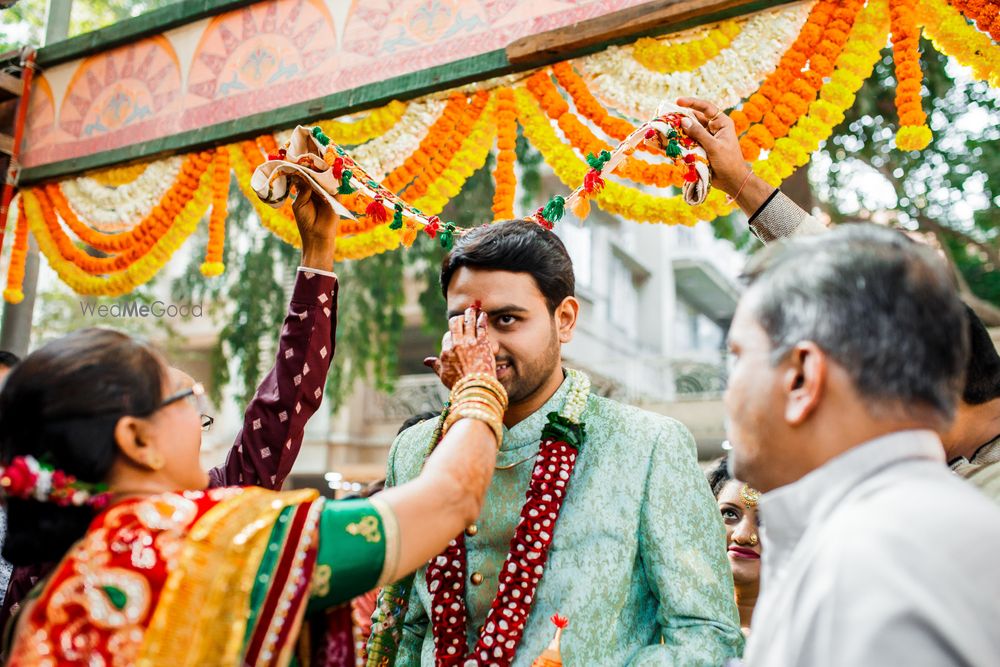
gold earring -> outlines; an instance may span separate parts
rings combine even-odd
[[[153,451],[146,459],[146,464],[152,471],[158,471],[164,467],[164,459],[160,453]]]

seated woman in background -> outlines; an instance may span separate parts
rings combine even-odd
[[[368,499],[327,502],[310,489],[279,493],[253,487],[207,488],[209,479],[199,464],[202,388],[172,371],[157,351],[121,333],[100,329],[83,329],[34,351],[10,373],[0,393],[0,486],[8,504],[9,525],[4,554],[10,561],[61,559],[59,566],[21,609],[8,664],[209,665],[265,664],[286,665],[292,661],[305,614],[349,601],[353,596],[419,568],[477,517],[494,468],[506,394],[495,377],[494,357],[486,331],[486,319],[471,309],[451,322],[451,341],[442,355],[442,364],[457,381],[445,435],[417,479]]]
[[[736,601],[744,634],[749,634],[752,616],[759,592],[761,546],[759,536],[760,519],[757,510],[759,492],[741,481],[731,478],[727,468],[727,457],[722,457],[707,474],[708,480],[716,499],[726,528],[728,555],[734,579]]]

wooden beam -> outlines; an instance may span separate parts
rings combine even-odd
[[[644,4],[513,41],[506,49],[507,57],[512,64],[538,66],[599,50],[610,44],[633,40],[641,36],[664,34],[787,3],[792,0],[763,1],[757,0],[655,0]]]
[[[260,0],[182,0],[157,9],[116,23],[107,27],[48,45],[38,50],[36,64],[43,69],[67,61],[78,59],[178,27],[208,17],[220,14],[252,4]]]
[[[23,87],[22,80],[7,73],[0,70],[0,90],[4,91],[9,94],[15,97],[19,97],[22,95]]]

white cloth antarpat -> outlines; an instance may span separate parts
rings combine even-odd
[[[355,219],[353,213],[337,200],[335,196],[341,183],[333,176],[331,168],[323,158],[325,148],[312,134],[309,127],[298,126],[292,133],[284,159],[271,159],[258,166],[251,177],[251,186],[261,200],[275,208],[280,207],[290,193],[290,177],[297,176],[317,194],[326,199],[337,213],[344,218]]]
[[[708,196],[711,183],[711,177],[706,153],[700,144],[696,144],[691,148],[687,148],[682,145],[682,156],[692,153],[701,158],[693,163],[698,175],[698,180],[691,182],[686,182],[683,188],[683,196],[686,203],[693,206],[702,204]],[[667,141],[666,136],[667,132],[672,129],[670,125],[661,119],[668,114],[679,114],[690,119],[693,124],[699,122],[691,109],[683,107],[667,102],[662,102],[657,109],[657,118],[650,122],[651,127],[660,135],[661,144],[665,146]]]

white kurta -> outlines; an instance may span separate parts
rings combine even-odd
[[[763,544],[762,589],[744,659],[747,667],[825,666],[882,667],[897,665],[935,667],[1000,665],[1000,508],[945,468],[941,441],[930,431],[904,431],[873,440],[851,450],[795,482],[763,495],[760,502]]]

